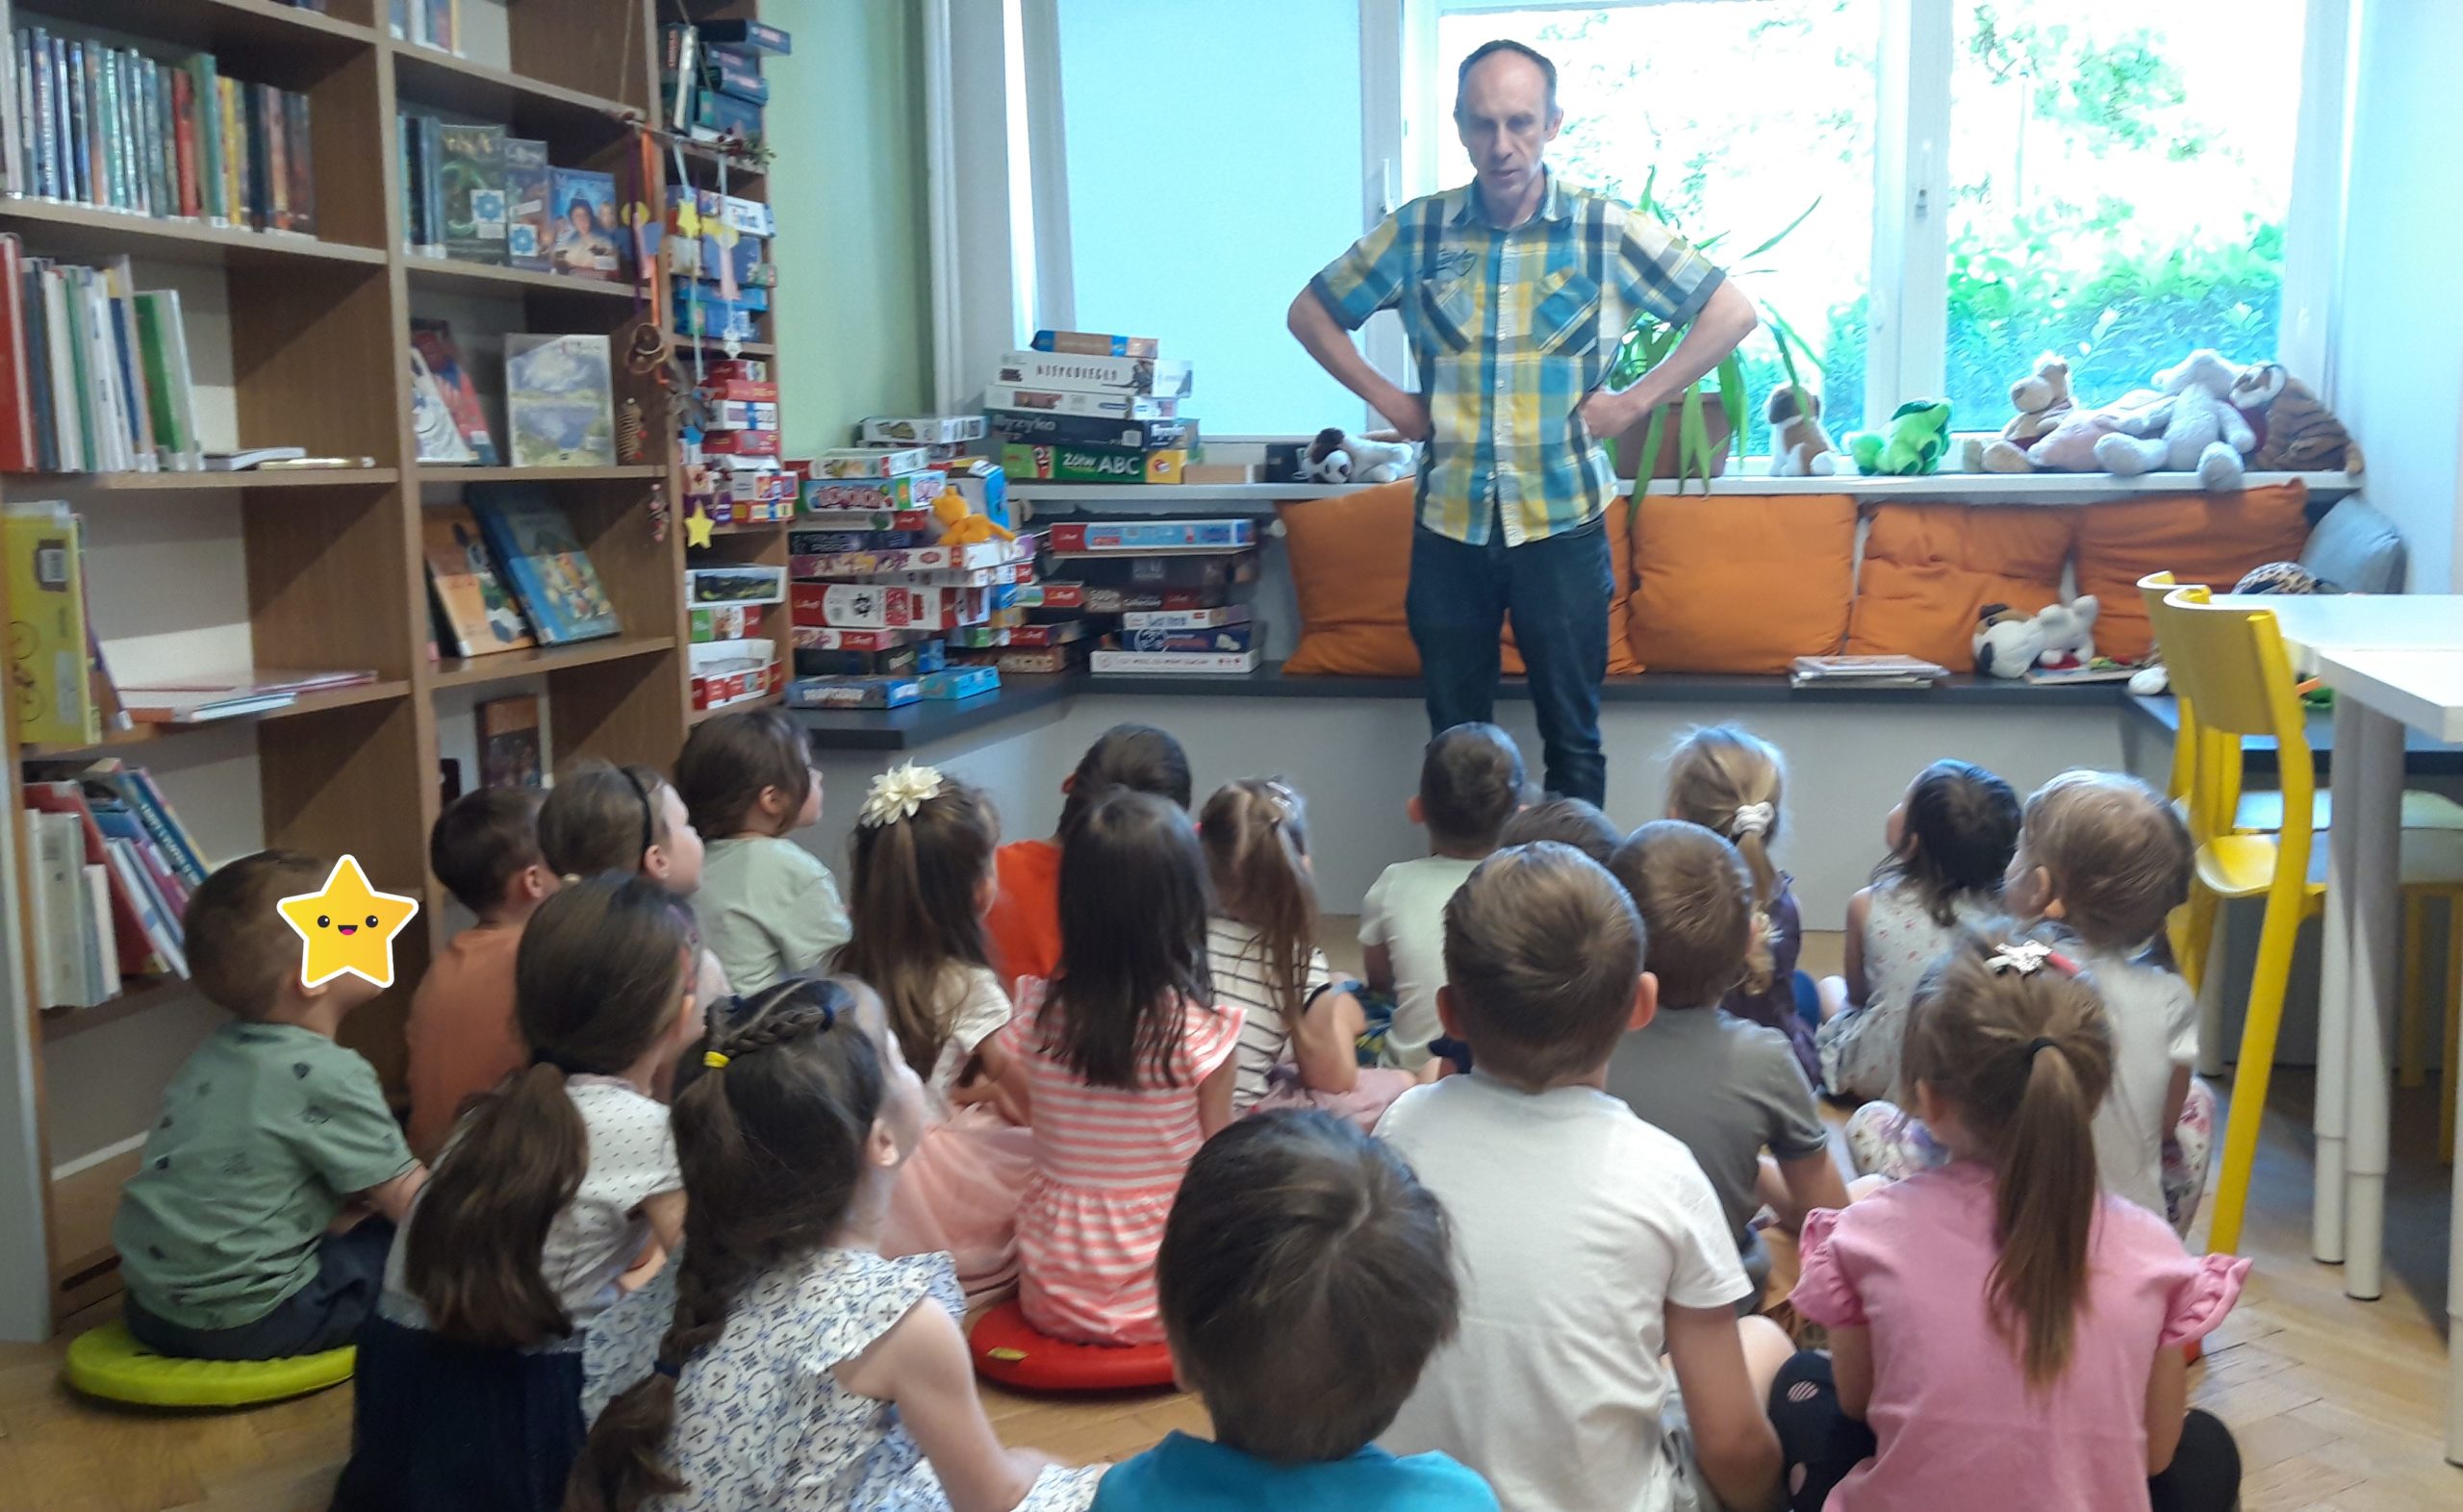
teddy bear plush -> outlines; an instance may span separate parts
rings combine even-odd
[[[2009,393],[2018,413],[2004,428],[2000,439],[1984,446],[1971,470],[1998,473],[2026,473],[2037,469],[2027,450],[2049,435],[2075,411],[2069,362],[2055,354],[2045,353],[2039,358],[2032,373],[2012,386]]]
[[[2156,386],[2166,397],[2148,409],[2123,417],[2120,434],[2105,436],[2095,443],[2095,456],[2103,468],[2120,476],[2136,476],[2159,469],[2196,471],[2201,486],[2209,491],[2228,491],[2242,487],[2245,455],[2256,446],[2256,435],[2230,401],[2231,389],[2241,373],[2213,349],[2195,350],[2182,364],[2156,374]]]
[[[1835,444],[1820,420],[1820,400],[1818,394],[1795,385],[1782,384],[1772,390],[1765,404],[1765,416],[1774,440],[1769,474],[1775,477],[1836,475],[1841,461]]]
[[[2123,434],[2126,419],[2160,401],[2163,396],[2151,390],[2134,390],[2111,404],[2093,410],[2073,409],[2044,437],[2027,449],[2026,456],[2033,468],[2041,471],[2084,472],[2103,470],[2095,454],[2097,443],[2108,436]]]
[[[2279,362],[2266,362],[2245,367],[2232,386],[2228,398],[2258,439],[2248,465],[2258,470],[2361,472],[2364,466],[2359,448],[2344,426],[2308,385],[2291,375]]]
[[[941,531],[939,543],[946,546],[969,545],[990,542],[1015,540],[1014,533],[985,516],[973,513],[965,496],[954,490],[949,490],[936,496],[930,506],[932,515]]]
[[[1413,474],[1417,449],[1409,442],[1384,442],[1372,441],[1331,427],[1320,431],[1302,454],[1299,470],[1305,480],[1331,484],[1389,482]]]
[[[2019,679],[2038,668],[2059,670],[2083,667],[2095,657],[2092,629],[2100,608],[2094,595],[2085,595],[2067,604],[2054,602],[2031,617],[2019,614],[2003,604],[1990,604],[1982,610],[1970,643],[1976,672],[2003,679]]]
[[[1951,405],[1946,399],[1910,401],[1894,411],[1886,432],[1857,432],[1848,437],[1848,450],[1863,475],[1926,476],[1936,471],[1947,450]]]

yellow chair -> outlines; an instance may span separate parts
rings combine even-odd
[[[2306,719],[2274,616],[2270,612],[2214,606],[2203,588],[2177,588],[2163,599],[2155,625],[2176,691],[2196,713],[2191,756],[2188,827],[2196,851],[2184,959],[2204,962],[2222,901],[2264,897],[2265,911],[2235,1076],[2221,1172],[2217,1181],[2210,1244],[2218,1252],[2237,1249],[2296,940],[2302,921],[2323,904],[2325,854],[2316,844],[2315,798],[2314,762],[2306,737]],[[2243,740],[2255,735],[2276,741],[2285,824],[2275,833],[2241,831],[2231,823],[2240,794]],[[2399,881],[2406,893],[2463,891],[2463,833],[2409,829],[2402,836]]]

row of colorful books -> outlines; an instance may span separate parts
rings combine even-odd
[[[1189,363],[1162,358],[1155,339],[1086,332],[1038,331],[1030,348],[1005,353],[985,394],[987,416],[1005,470],[1020,482],[1173,484],[1182,483],[1184,469],[1203,458],[1197,423],[1182,408],[1194,386]]]
[[[662,27],[662,115],[669,130],[698,141],[756,149],[764,138],[763,110],[770,96],[763,71],[763,56],[784,56],[792,53],[792,37],[785,29],[754,20],[739,19],[670,24]]]
[[[11,184],[28,195],[148,216],[313,236],[317,225],[310,101],[305,94],[223,76],[213,55],[195,52],[172,61],[86,38],[57,36],[42,26],[17,27],[6,64]]]
[[[532,485],[473,485],[463,502],[422,509],[422,547],[430,592],[435,642],[441,653],[465,658],[618,635],[622,625],[587,551],[546,490]]]
[[[0,471],[197,471],[206,461],[196,427],[190,369],[177,290],[137,290],[126,256],[93,266],[26,257],[17,236],[0,233]]]
[[[189,976],[182,923],[189,898],[210,870],[192,839],[148,772],[111,760],[87,764],[32,764],[24,789],[34,984],[40,1007],[92,1007],[119,995],[133,978]]]
[[[512,466],[526,467],[609,466],[617,464],[610,340],[604,335],[548,335],[511,333],[504,338],[503,393]],[[422,464],[496,466],[503,458],[471,373],[447,321],[414,320],[409,361],[417,460]]]
[[[406,246],[410,254],[619,282],[625,276],[629,237],[618,216],[615,178],[609,173],[551,165],[545,141],[511,136],[503,126],[450,123],[432,115],[403,111],[397,116]]]

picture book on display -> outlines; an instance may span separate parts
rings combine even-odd
[[[550,265],[548,253],[554,238],[553,214],[550,209],[552,173],[545,141],[507,138],[503,143],[507,226],[506,243],[508,264],[519,268],[543,271]]]
[[[548,216],[546,256],[554,271],[612,281],[622,278],[627,238],[618,218],[614,178],[611,174],[561,167],[549,169],[545,198]]]
[[[523,485],[470,487],[467,499],[485,535],[491,554],[518,596],[538,643],[552,645],[620,634],[621,625],[594,567],[568,521],[545,489]]]
[[[479,461],[465,438],[442,385],[416,343],[409,350],[413,417],[417,459],[419,463],[471,465]]]
[[[432,166],[439,179],[443,202],[444,253],[451,260],[501,265],[507,260],[504,127],[447,123],[440,127],[441,159]]]
[[[471,457],[478,466],[497,466],[498,454],[472,380],[465,366],[448,322],[438,320],[414,320],[412,340]]]
[[[542,788],[545,769],[538,696],[531,694],[521,694],[480,702],[475,709],[482,787]]]
[[[515,466],[604,466],[616,465],[609,339],[603,335],[536,336],[516,334],[506,337],[506,400]]]
[[[438,643],[448,654],[469,657],[533,646],[534,642],[511,592],[495,569],[477,521],[468,507],[458,503],[425,508],[422,512],[423,556],[432,595]]]

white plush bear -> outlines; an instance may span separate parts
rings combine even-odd
[[[2095,596],[2087,594],[2068,604],[2052,603],[2031,617],[2023,617],[2000,604],[1986,605],[1981,613],[1970,642],[1976,672],[2013,681],[2039,668],[2055,670],[2084,667],[2095,656],[2092,630],[2100,609]]]
[[[2095,443],[2095,456],[2103,468],[2119,476],[2134,476],[2160,469],[2196,471],[2202,487],[2211,491],[2228,491],[2243,487],[2244,454],[2255,448],[2257,437],[2228,397],[2240,371],[2212,349],[2197,349],[2179,365],[2156,375],[2156,386],[2167,396],[2156,404],[2122,420],[2123,433],[2104,437]]]
[[[2040,612],[2036,618],[2044,633],[2044,644],[2037,659],[2036,667],[2051,670],[2078,669],[2087,666],[2095,656],[2092,631],[2099,613],[2099,601],[2093,595],[2084,595],[2067,604],[2054,603]]]
[[[1351,435],[1335,427],[1320,431],[1302,455],[1300,470],[1305,480],[1333,484],[1353,483],[1384,483],[1410,476],[1415,469],[1416,449],[1410,442],[1381,442]]]

